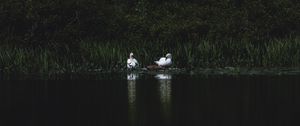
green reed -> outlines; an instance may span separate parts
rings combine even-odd
[[[63,54],[59,49],[48,49],[43,48],[31,49],[12,47],[6,46],[0,47],[0,66],[1,72],[10,73],[23,73],[28,74],[32,73],[43,74],[70,73],[101,71],[122,71],[126,70],[126,61],[130,52],[133,52],[140,64],[140,67],[144,67],[154,64],[154,61],[165,55],[168,52],[172,53],[174,63],[172,67],[192,69],[197,68],[209,68],[229,67],[299,67],[300,63],[300,42],[298,38],[294,39],[275,40],[259,43],[250,42],[245,40],[239,41],[232,41],[234,40],[214,42],[208,40],[190,41],[183,42],[151,41],[139,41],[131,42],[123,41],[114,42],[82,41],[76,50],[69,49],[69,46],[62,47],[66,50]]]

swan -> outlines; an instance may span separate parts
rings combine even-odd
[[[168,54],[167,52],[166,57],[162,57],[158,60],[160,61],[154,61],[158,66],[163,67],[167,67],[171,65],[172,63],[171,59],[172,57],[172,56],[169,52]]]
[[[129,56],[129,59],[127,61],[127,68],[129,69],[136,68],[138,66],[138,62],[134,57],[133,53],[131,52]]]

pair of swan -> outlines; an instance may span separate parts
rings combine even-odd
[[[153,61],[160,67],[167,67],[171,65],[172,64],[172,60],[170,59],[172,59],[172,55],[169,53],[167,53],[165,57],[161,57],[158,61]],[[129,59],[127,61],[127,67],[128,69],[132,69],[138,67],[138,62],[134,57],[133,53],[131,52],[129,56]]]

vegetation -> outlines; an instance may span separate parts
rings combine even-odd
[[[81,42],[78,52],[71,52],[66,45],[64,50],[52,50],[39,48],[34,50],[30,49],[10,48],[0,47],[0,61],[2,72],[37,73],[45,74],[82,72],[105,71],[109,71],[113,70],[118,71],[126,70],[126,60],[130,51],[135,52],[135,55],[140,62],[142,67],[152,64],[154,60],[156,60],[168,52],[173,54],[174,63],[173,67],[184,68],[188,69],[208,67],[212,68],[219,67],[290,67],[300,67],[300,43],[299,39],[287,39],[285,40],[274,40],[261,45],[257,45],[247,41],[236,42],[232,41],[223,42],[224,44],[213,42],[206,40],[201,40],[194,42],[189,42],[185,43],[179,42],[173,42],[171,46],[157,43],[164,43],[159,41],[132,43],[135,47],[128,48],[124,48],[124,45],[119,42],[104,42],[100,43],[96,42]],[[130,43],[128,42],[120,42],[123,43]]]
[[[134,52],[138,60],[144,67],[170,51],[173,55],[174,63],[173,67],[192,69],[196,67],[223,67],[227,66],[254,67],[294,67],[300,64],[299,40],[300,8],[300,3],[295,0],[226,0],[222,1],[216,0],[187,0],[183,1],[177,0],[130,0],[126,1],[120,0],[67,0],[63,1],[53,0],[28,0],[24,1],[6,0],[0,2],[0,68],[2,72],[35,73],[48,73],[87,72],[95,70],[126,70],[124,63],[130,51]]]

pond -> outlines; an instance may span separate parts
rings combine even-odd
[[[66,76],[60,77],[67,79],[53,80],[35,80],[33,79],[9,81],[2,80],[0,86],[0,126],[12,125],[21,126],[64,126],[68,125],[75,126],[104,126],[108,125],[123,126],[196,126],[203,125],[207,126],[230,125],[244,126],[263,125],[291,125],[296,123],[300,117],[300,79],[298,75],[243,75],[239,76],[221,75],[195,75],[179,73],[113,73],[100,75],[98,79],[94,76],[88,79],[79,75],[74,77]]]

